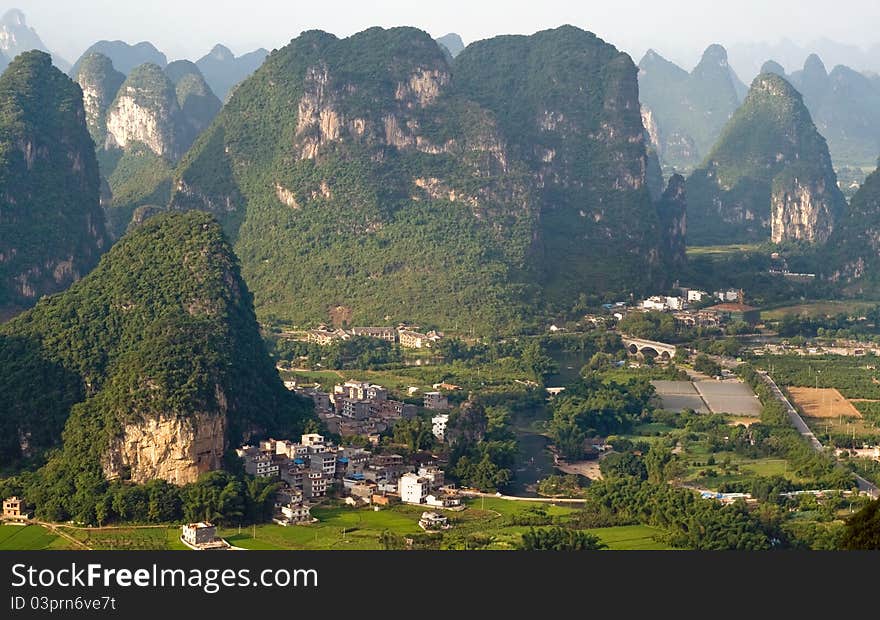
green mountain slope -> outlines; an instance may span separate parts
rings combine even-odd
[[[880,171],[875,170],[865,181],[850,201],[848,210],[827,244],[826,260],[822,263],[825,267],[825,277],[840,284],[845,292],[856,295],[864,295],[870,298],[880,293],[880,207]]]
[[[108,243],[99,202],[99,178],[93,143],[87,130],[82,95],[76,84],[52,65],[47,53],[33,51],[19,55],[0,77],[0,320],[35,303],[40,296],[63,290],[93,267]]]
[[[80,72],[81,65],[88,56],[94,53],[99,53],[109,58],[118,71],[127,76],[137,67],[147,63],[155,64],[161,67],[166,67],[167,59],[164,53],[160,52],[152,43],[146,41],[131,45],[123,41],[117,40],[113,41],[103,40],[92,44],[74,64],[69,75],[75,76]]]
[[[540,254],[536,258],[544,299],[553,307],[563,307],[573,294],[620,291],[647,287],[659,277],[663,265],[657,245],[662,244],[658,218],[647,187],[648,162],[638,99],[637,70],[629,57],[592,34],[569,25],[528,36],[503,36],[471,44],[454,60],[453,87],[455,94],[472,99],[494,114],[515,155],[527,164],[540,205],[538,236]]]
[[[250,294],[240,277],[236,258],[216,222],[206,213],[156,215],[119,241],[90,274],[60,295],[44,298],[32,309],[0,327],[0,389],[4,406],[0,408],[0,465],[24,464],[50,447],[64,443],[48,467],[55,483],[79,486],[79,477],[129,479],[140,483],[157,477],[176,483],[192,482],[200,472],[218,468],[226,448],[254,433],[299,431],[311,409],[284,388],[259,335]]]
[[[331,314],[354,322],[410,320],[500,330],[516,322],[535,295],[527,269],[537,218],[521,170],[511,158],[490,114],[471,102],[448,95],[449,68],[439,47],[426,33],[410,28],[372,29],[342,40],[320,31],[307,32],[268,57],[263,66],[240,87],[181,163],[171,205],[178,209],[206,209],[218,216],[233,239],[260,315],[299,323],[327,321]]]
[[[845,200],[839,189],[825,140],[817,131],[799,93],[783,77],[770,73],[756,77],[745,101],[727,124],[718,142],[704,163],[688,179],[688,240],[693,244],[797,240],[820,243],[826,241],[846,207]]]

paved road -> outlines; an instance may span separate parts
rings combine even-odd
[[[824,452],[824,447],[809,428],[795,408],[766,371],[759,371],[759,374],[768,386],[775,397],[785,406],[788,416],[792,423],[799,432],[817,452]],[[874,484],[857,474],[855,474],[857,485],[860,491],[867,492],[871,497],[876,498],[880,497],[880,489]]]

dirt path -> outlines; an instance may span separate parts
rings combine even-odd
[[[53,533],[61,537],[79,547],[86,550],[92,550],[89,546],[64,531],[57,525],[49,522],[37,521],[32,522],[45,528]]]

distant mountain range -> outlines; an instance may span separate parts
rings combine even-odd
[[[808,56],[815,54],[824,59],[829,67],[844,65],[861,72],[880,73],[880,44],[876,44],[866,50],[857,46],[840,43],[823,37],[804,45],[798,44],[788,39],[784,39],[776,43],[768,43],[764,42],[732,44],[727,46],[731,64],[743,79],[750,79],[758,73],[767,59],[774,59],[789,70],[803,65]]]
[[[28,26],[24,13],[17,9],[10,9],[0,19],[0,51],[6,60],[0,59],[0,70],[17,55],[26,51],[35,50],[51,53],[53,64],[64,72],[70,71],[70,63],[58,55],[49,51],[34,29]]]
[[[873,169],[880,154],[880,79],[866,75],[846,66],[838,65],[829,73],[818,55],[812,53],[805,61],[803,69],[787,74],[781,64],[775,61],[768,61],[762,68],[764,72],[776,73],[784,77],[803,94],[804,100],[819,130],[827,140],[832,157],[837,167],[848,166]]]
[[[263,62],[268,54],[267,50],[261,48],[252,52],[237,57],[225,46],[218,44],[206,55],[195,62],[213,91],[222,101],[226,100],[233,88],[254,72]]]
[[[721,45],[711,45],[705,51],[699,64],[689,73],[650,49],[639,63],[639,83],[643,120],[651,142],[664,165],[680,169],[689,170],[703,159],[715,143],[723,126],[738,107],[747,89],[728,64],[726,51]]]
[[[83,91],[88,126],[96,146],[104,184],[103,201],[111,234],[116,237],[124,233],[138,207],[165,205],[170,197],[170,186],[173,167],[222,108],[222,103],[213,93],[196,65],[189,61],[174,61],[163,68],[151,61],[133,68],[127,76],[116,70],[111,59],[98,52],[92,52],[78,63],[77,80]]]

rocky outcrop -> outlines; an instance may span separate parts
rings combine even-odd
[[[108,57],[98,53],[94,53],[85,57],[81,62],[75,78],[82,90],[85,110],[90,134],[97,145],[103,145],[106,138],[106,115],[109,108],[125,80],[125,76],[114,69],[112,62]]]
[[[846,202],[838,186],[825,140],[818,132],[800,94],[783,78],[773,72],[756,77],[746,100],[725,128],[719,141],[706,161],[688,178],[689,228],[690,241],[695,244],[799,240],[809,243],[824,243],[829,238],[837,219],[845,212]]]
[[[108,149],[117,148],[125,149],[133,143],[143,143],[157,156],[176,161],[180,158],[187,147],[185,120],[178,103],[174,86],[158,65],[146,64],[135,69],[121,87],[107,114],[107,138],[104,146]]]
[[[780,243],[787,241],[803,241],[809,243],[826,243],[833,230],[835,217],[840,214],[840,205],[835,203],[837,197],[827,190],[824,178],[812,179],[805,182],[795,177],[788,180],[775,183],[771,197],[771,242]]]
[[[109,447],[102,458],[102,467],[105,478],[109,480],[121,478],[137,483],[144,483],[156,478],[179,485],[195,482],[200,474],[222,468],[223,455],[226,448],[226,415],[197,412],[186,416],[167,416],[151,417],[136,423],[126,424],[119,435],[112,439]]]

